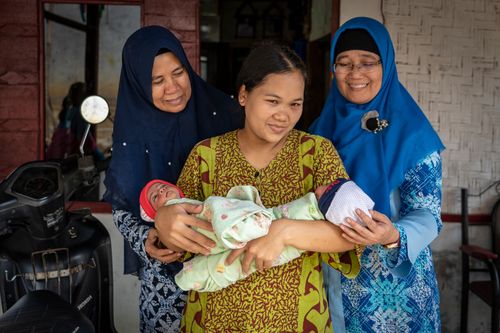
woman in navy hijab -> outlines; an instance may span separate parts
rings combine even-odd
[[[113,150],[111,163],[106,175],[105,183],[106,187],[105,200],[112,204],[114,221],[125,239],[125,274],[138,274],[141,283],[140,304],[140,332],[178,332],[186,295],[176,285],[173,278],[182,266],[176,261],[182,254],[168,249],[159,249],[153,245],[157,234],[155,229],[140,219],[139,204],[140,189],[151,179],[158,178],[175,183],[191,148],[199,141],[240,127],[243,120],[237,104],[228,96],[204,82],[193,70],[179,41],[168,29],[158,26],[148,26],[138,30],[129,37],[123,49],[122,66],[113,133]]]
[[[334,37],[331,48],[331,60],[334,79],[322,113],[309,130],[313,133],[330,138],[341,156],[348,174],[376,203],[371,218],[359,213],[367,226],[363,227],[350,220],[351,227],[342,227],[344,237],[354,243],[366,245],[361,261],[361,272],[355,279],[347,280],[329,268],[325,269],[325,281],[328,291],[335,332],[440,332],[439,293],[429,245],[437,236],[442,226],[440,215],[441,203],[441,159],[439,154],[444,148],[438,136],[417,104],[398,80],[394,50],[388,31],[381,23],[369,18],[358,17],[348,21],[339,28]]]

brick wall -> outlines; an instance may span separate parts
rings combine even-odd
[[[0,153],[0,179],[10,171],[13,165],[16,165],[39,158],[40,136],[39,91],[39,57],[37,3],[33,1],[23,0],[18,1],[10,0],[0,1]]]
[[[386,27],[390,32],[395,46],[400,80],[417,101],[441,137],[447,149],[443,152],[443,212],[457,214],[460,210],[460,187],[468,187],[471,193],[478,193],[494,180],[500,180],[500,0],[422,0],[418,1],[400,0],[384,0],[382,4]],[[470,213],[489,213],[497,194],[492,188],[480,198],[470,198]]]

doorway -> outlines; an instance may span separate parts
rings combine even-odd
[[[236,95],[236,77],[244,59],[254,44],[264,40],[274,40],[281,43],[285,43],[298,53],[307,65],[309,72],[310,83],[306,90],[306,98],[302,117],[296,127],[301,130],[306,130],[309,126],[320,113],[328,92],[330,82],[329,59],[330,38],[332,31],[332,22],[338,22],[338,1],[326,0],[258,0],[254,1],[246,0],[200,0],[200,44],[201,76],[208,82],[231,95]]]

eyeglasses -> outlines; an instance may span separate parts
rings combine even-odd
[[[351,72],[353,72],[355,67],[360,73],[369,73],[375,71],[378,65],[382,64],[381,60],[376,61],[378,62],[363,62],[358,64],[348,63],[344,63],[340,62],[338,63],[334,63],[333,67],[333,71],[340,74],[346,74]]]

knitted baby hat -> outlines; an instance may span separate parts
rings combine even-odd
[[[141,191],[139,200],[140,202],[140,210],[141,218],[145,221],[150,222],[154,222],[154,218],[156,214],[156,210],[152,206],[147,197],[147,193],[151,186],[157,183],[161,183],[175,188],[177,189],[179,193],[181,198],[184,198],[184,194],[180,188],[175,185],[165,181],[158,179],[153,179],[146,184]]]
[[[368,210],[374,208],[374,202],[363,190],[352,181],[347,179],[339,178],[329,185],[319,200],[318,204],[321,211],[327,220],[337,225],[344,224],[347,217],[349,217],[360,224],[365,225],[355,212],[358,207],[360,209],[366,214],[371,217],[371,215]]]

